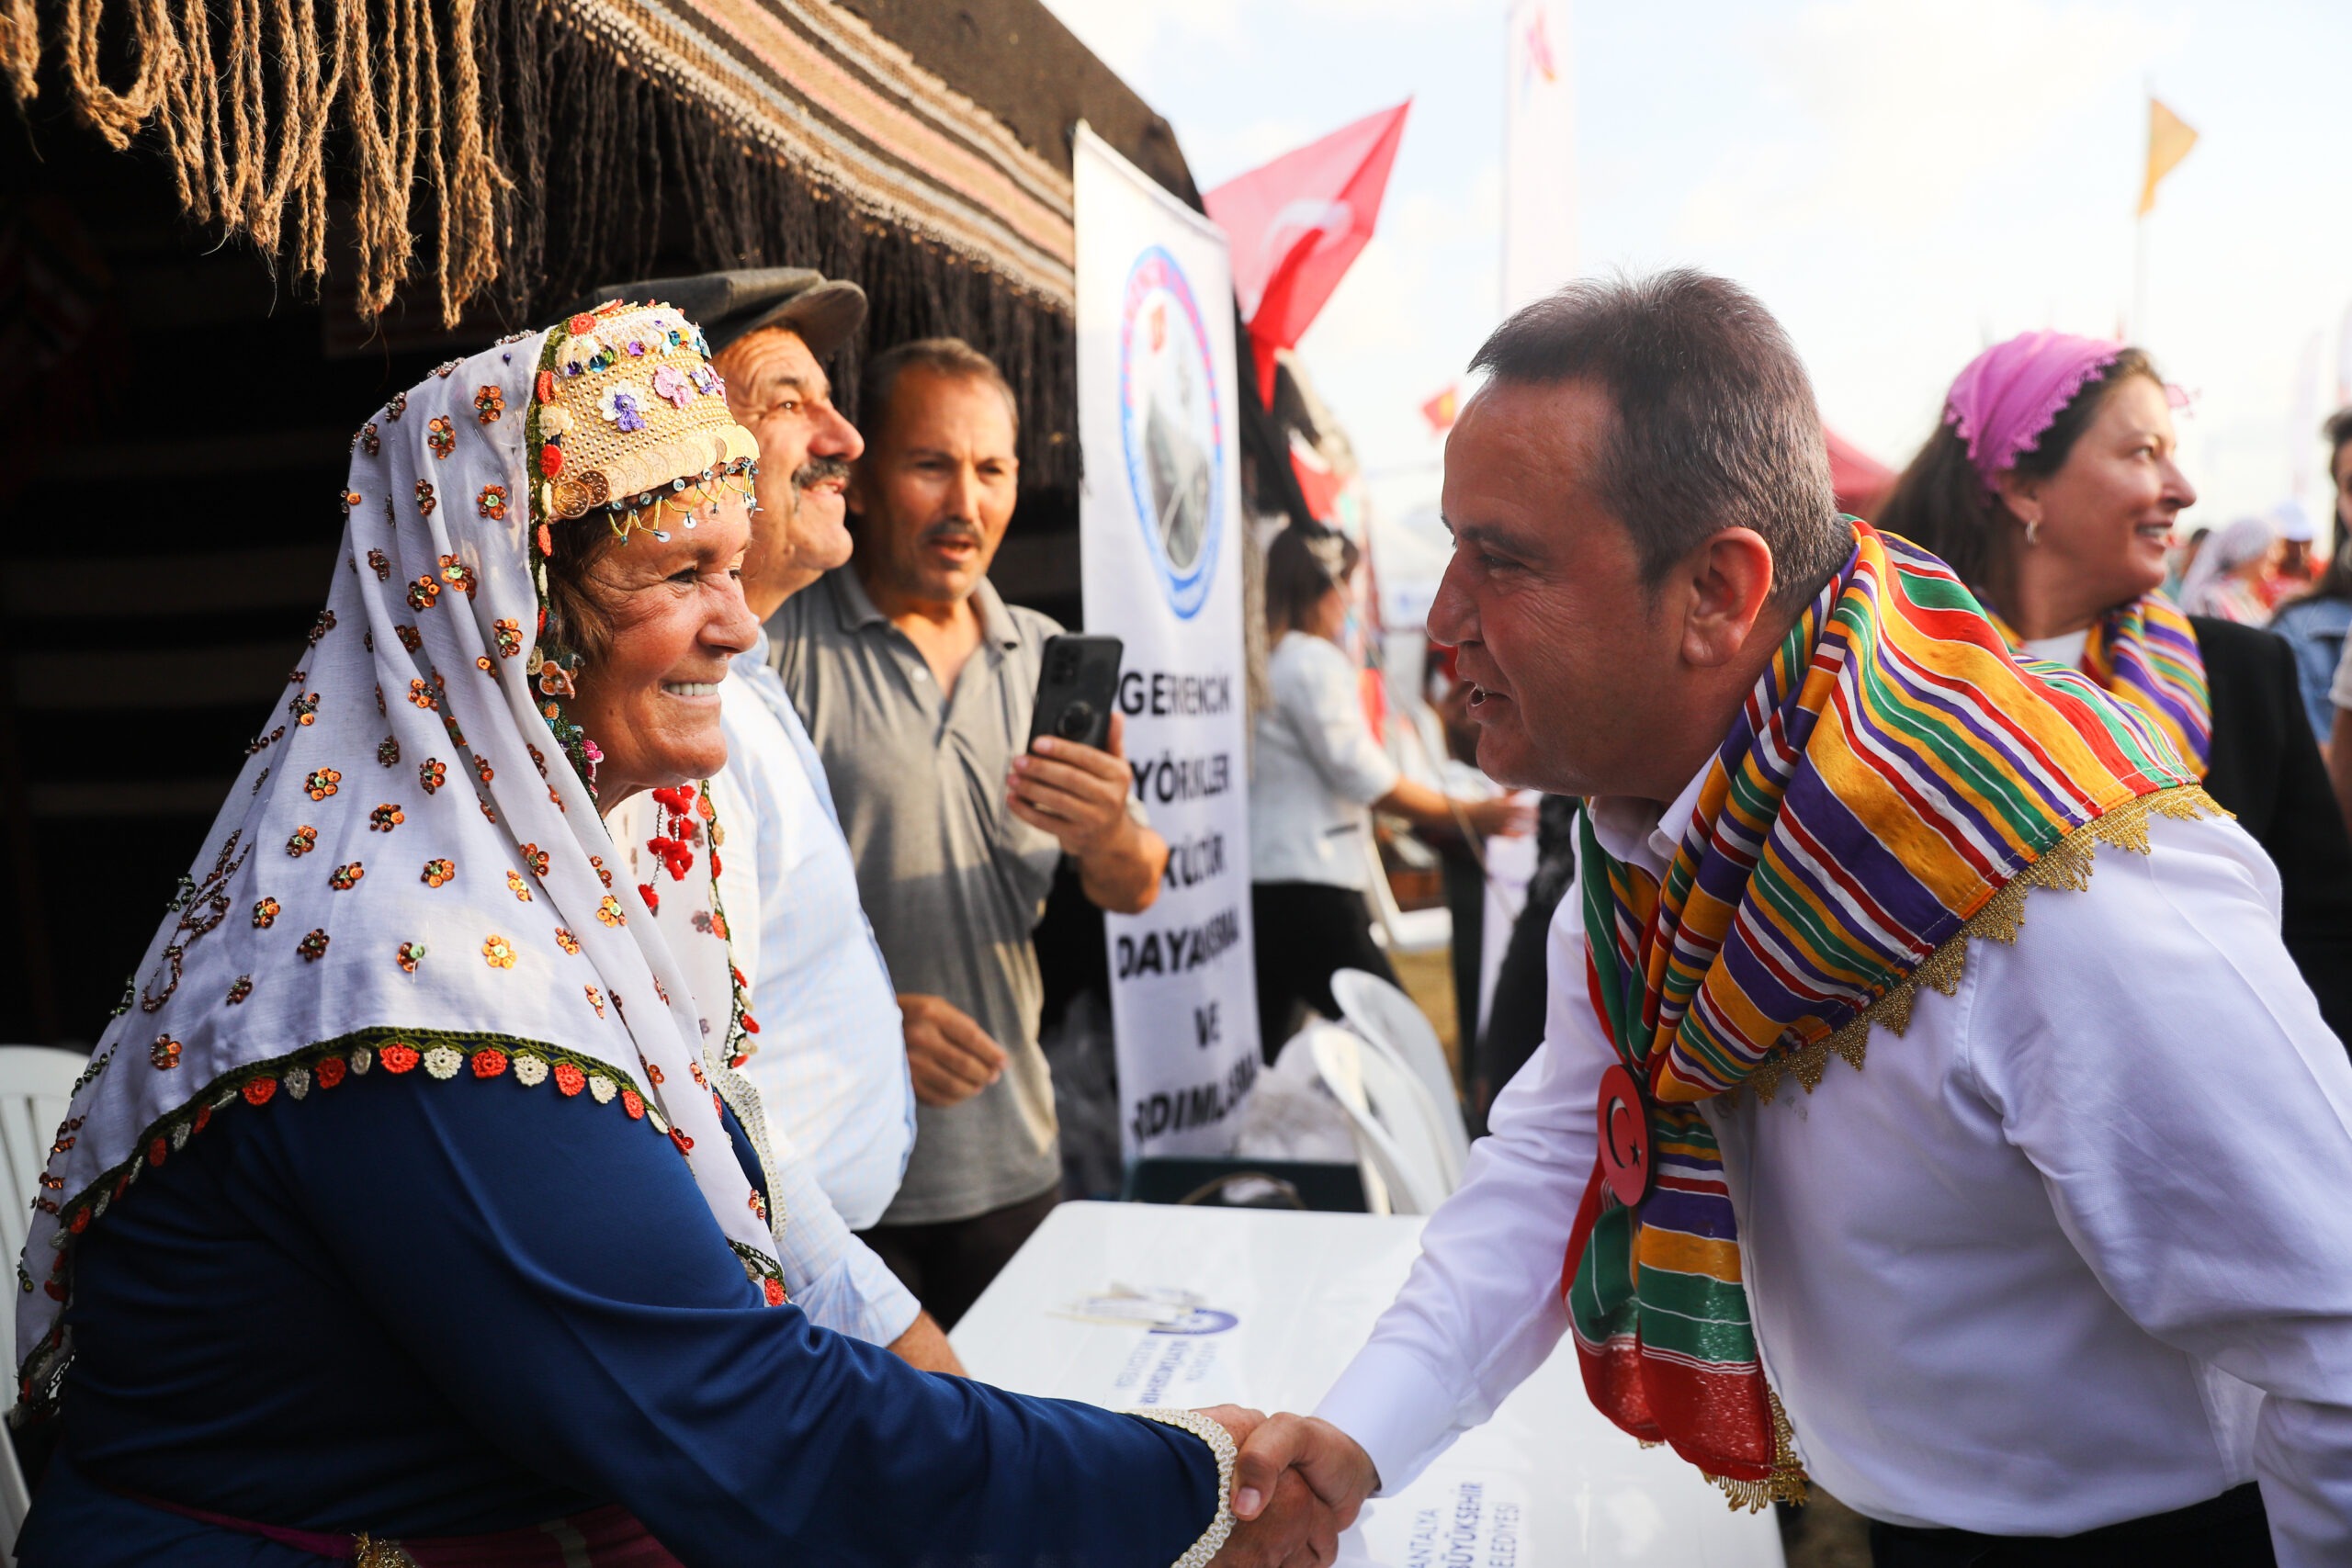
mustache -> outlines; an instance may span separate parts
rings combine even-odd
[[[807,490],[828,481],[847,482],[852,474],[852,465],[839,457],[812,456],[791,474],[791,482],[796,490]]]
[[[934,525],[924,530],[922,538],[926,543],[956,539],[967,540],[977,547],[985,545],[984,535],[976,524],[957,519],[949,519]]]

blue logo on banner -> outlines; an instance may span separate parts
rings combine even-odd
[[[1224,524],[1226,455],[1217,385],[1206,332],[1186,276],[1169,251],[1155,245],[1141,254],[1129,275],[1123,301],[1119,376],[1122,439],[1130,491],[1148,550],[1176,615],[1188,620],[1207,598]]]

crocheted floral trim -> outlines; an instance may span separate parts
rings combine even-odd
[[[788,1298],[777,1261],[742,1244],[730,1239],[729,1244],[744,1267],[748,1280],[761,1288],[767,1304],[774,1306],[786,1304]]]
[[[240,1104],[262,1108],[283,1095],[298,1101],[377,1070],[399,1077],[417,1072],[433,1080],[511,1078],[525,1089],[548,1085],[560,1095],[612,1106],[669,1140],[685,1158],[693,1140],[670,1123],[628,1075],[595,1057],[535,1040],[502,1035],[378,1026],[353,1032],[225,1073],[147,1128],[135,1142],[132,1157],[100,1174],[70,1200],[42,1194],[34,1206],[59,1216],[48,1279],[39,1284],[21,1258],[17,1269],[20,1292],[45,1289],[56,1301],[69,1301],[75,1242],[152,1167],[161,1167],[210,1124],[215,1112]],[[19,1359],[19,1398],[31,1410],[53,1407],[71,1353],[62,1314],[49,1337]],[[748,1272],[773,1305],[784,1300],[777,1264],[739,1246]],[[74,1117],[59,1129],[61,1142],[76,1136],[81,1120]],[[85,1082],[104,1066],[102,1057],[85,1074]]]

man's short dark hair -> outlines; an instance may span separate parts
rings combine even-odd
[[[1020,418],[1018,399],[996,362],[958,337],[937,337],[900,343],[868,361],[860,378],[860,423],[868,438],[878,436],[887,424],[889,401],[900,376],[910,368],[919,368],[944,378],[981,381],[995,388],[1005,399],[1017,441]]]
[[[2347,445],[2352,445],[2352,405],[2337,410],[2323,424],[2323,437],[2328,445],[2332,468],[2335,460]]]
[[[1754,297],[1727,280],[1690,270],[1671,270],[1646,278],[1579,281],[1520,310],[1491,333],[1471,363],[1498,381],[1539,385],[1589,380],[1605,390],[1616,413],[1603,442],[1591,491],[1633,534],[1645,582],[1654,585],[1690,550],[1721,528],[1745,525],[1769,543],[1774,560],[1774,599],[1782,604],[1808,598],[1845,562],[1853,543],[1838,520],[1822,425],[1806,373],[1783,329]]]

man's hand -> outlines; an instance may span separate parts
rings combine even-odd
[[[1314,1500],[1328,1511],[1328,1527],[1333,1539],[1353,1523],[1363,1504],[1381,1484],[1374,1464],[1363,1450],[1338,1427],[1317,1418],[1280,1414],[1254,1425],[1241,1442],[1235,1470],[1233,1511],[1237,1518],[1247,1521],[1272,1520],[1285,1509],[1298,1506],[1292,1490],[1302,1481]],[[1331,1561],[1329,1556],[1298,1557],[1264,1560],[1289,1562],[1322,1562]]]
[[[1134,829],[1125,806],[1135,780],[1123,756],[1123,717],[1114,713],[1107,750],[1049,736],[1035,739],[1028,753],[1015,757],[1008,782],[1007,805],[1016,818],[1054,836],[1067,853],[1081,859],[1109,846],[1114,839]]]
[[[1313,1494],[1298,1472],[1286,1472],[1276,1485],[1272,1500],[1252,1522],[1238,1523],[1214,1562],[1214,1568],[1315,1568],[1336,1560],[1338,1529],[1330,1509]],[[1266,1420],[1261,1411],[1227,1405],[1200,1411],[1224,1427],[1239,1446]]]
[[[968,1375],[943,1331],[927,1311],[921,1311],[906,1331],[887,1348],[917,1370],[963,1376]]]
[[[1123,755],[1124,719],[1114,712],[1105,750],[1051,737],[1039,737],[1029,752],[1014,759],[1005,802],[1014,818],[1053,835],[1064,852],[1076,859],[1086,896],[1100,908],[1117,913],[1138,914],[1156,899],[1168,859],[1168,847],[1158,833],[1136,823],[1126,809],[1134,777]]]
[[[915,1098],[923,1104],[940,1109],[961,1102],[997,1081],[1009,1060],[1005,1052],[972,1018],[940,997],[901,992],[898,997]]]

